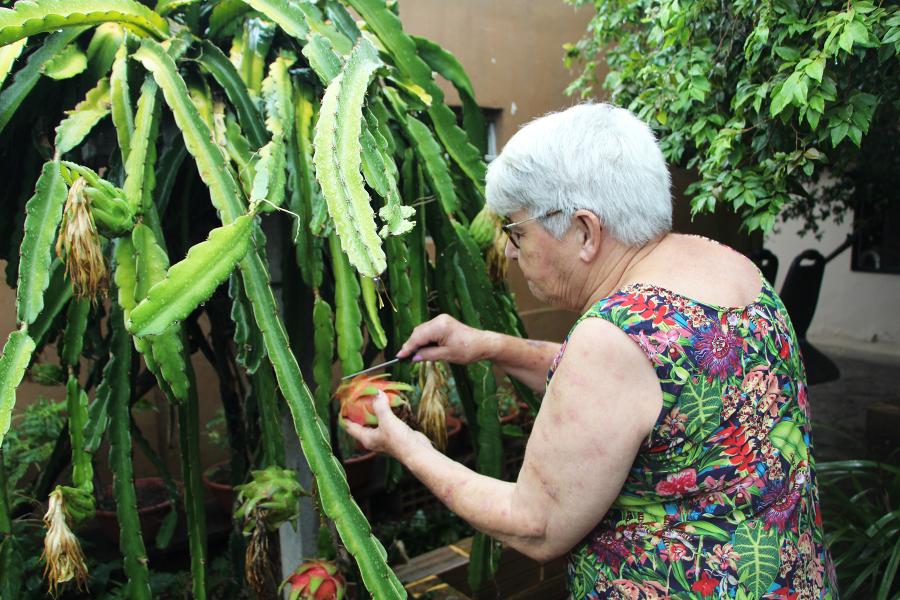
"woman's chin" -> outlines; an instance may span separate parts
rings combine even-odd
[[[530,280],[526,279],[526,283],[531,294],[538,300],[543,303],[548,305],[555,306],[555,303],[551,297],[542,289],[536,285]]]

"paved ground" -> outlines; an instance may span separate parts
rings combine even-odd
[[[844,349],[823,344],[815,345],[831,358],[841,370],[841,378],[832,382],[811,386],[809,393],[813,418],[815,454],[818,461],[866,457],[865,436],[866,408],[881,403],[900,403],[900,387],[896,384],[900,376],[900,356]]]

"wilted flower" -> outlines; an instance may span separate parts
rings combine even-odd
[[[78,588],[84,591],[88,578],[88,574],[83,551],[77,538],[68,526],[63,491],[58,487],[49,495],[49,508],[43,519],[47,530],[44,540],[44,550],[41,559],[45,561],[44,577],[48,580],[50,593],[55,596],[59,590],[59,586],[74,579]]]
[[[417,412],[417,419],[422,431],[434,444],[441,451],[446,450],[447,440],[446,411],[447,399],[447,378],[440,364],[432,361],[425,361],[419,373],[420,388],[422,390]]]
[[[56,247],[57,255],[65,259],[67,273],[73,284],[75,297],[96,299],[98,295],[105,296],[108,288],[108,272],[102,252],[99,234],[90,209],[90,202],[85,192],[86,180],[80,177],[71,184],[65,206]]]

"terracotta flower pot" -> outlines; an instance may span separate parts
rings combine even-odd
[[[516,422],[522,413],[522,411],[518,403],[512,404],[507,407],[506,412],[499,415],[501,424],[511,424]]]
[[[229,515],[233,512],[236,495],[232,483],[225,483],[217,480],[217,475],[221,476],[224,472],[228,477],[225,478],[230,480],[230,461],[226,460],[212,465],[202,473],[202,478],[203,484],[209,494],[213,499],[217,507],[224,513]]]
[[[446,418],[447,430],[447,447],[446,454],[451,457],[461,455],[465,450],[465,436],[461,435],[463,428],[463,424],[462,420],[454,416],[448,414]]]
[[[152,543],[158,533],[163,520],[173,506],[163,479],[157,477],[135,478],[134,483],[138,505],[138,514],[140,519],[142,536],[146,543]],[[118,543],[119,535],[119,523],[115,510],[106,510],[98,508],[95,513],[100,529],[109,540]],[[104,491],[104,497],[114,499],[112,485],[108,485]]]

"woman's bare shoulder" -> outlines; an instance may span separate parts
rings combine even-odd
[[[741,307],[752,303],[758,298],[762,285],[761,275],[754,263],[731,247],[701,236],[680,234],[670,234],[663,240],[655,251],[649,255],[636,277],[642,280],[634,282],[657,285],[700,302],[720,307]]]

